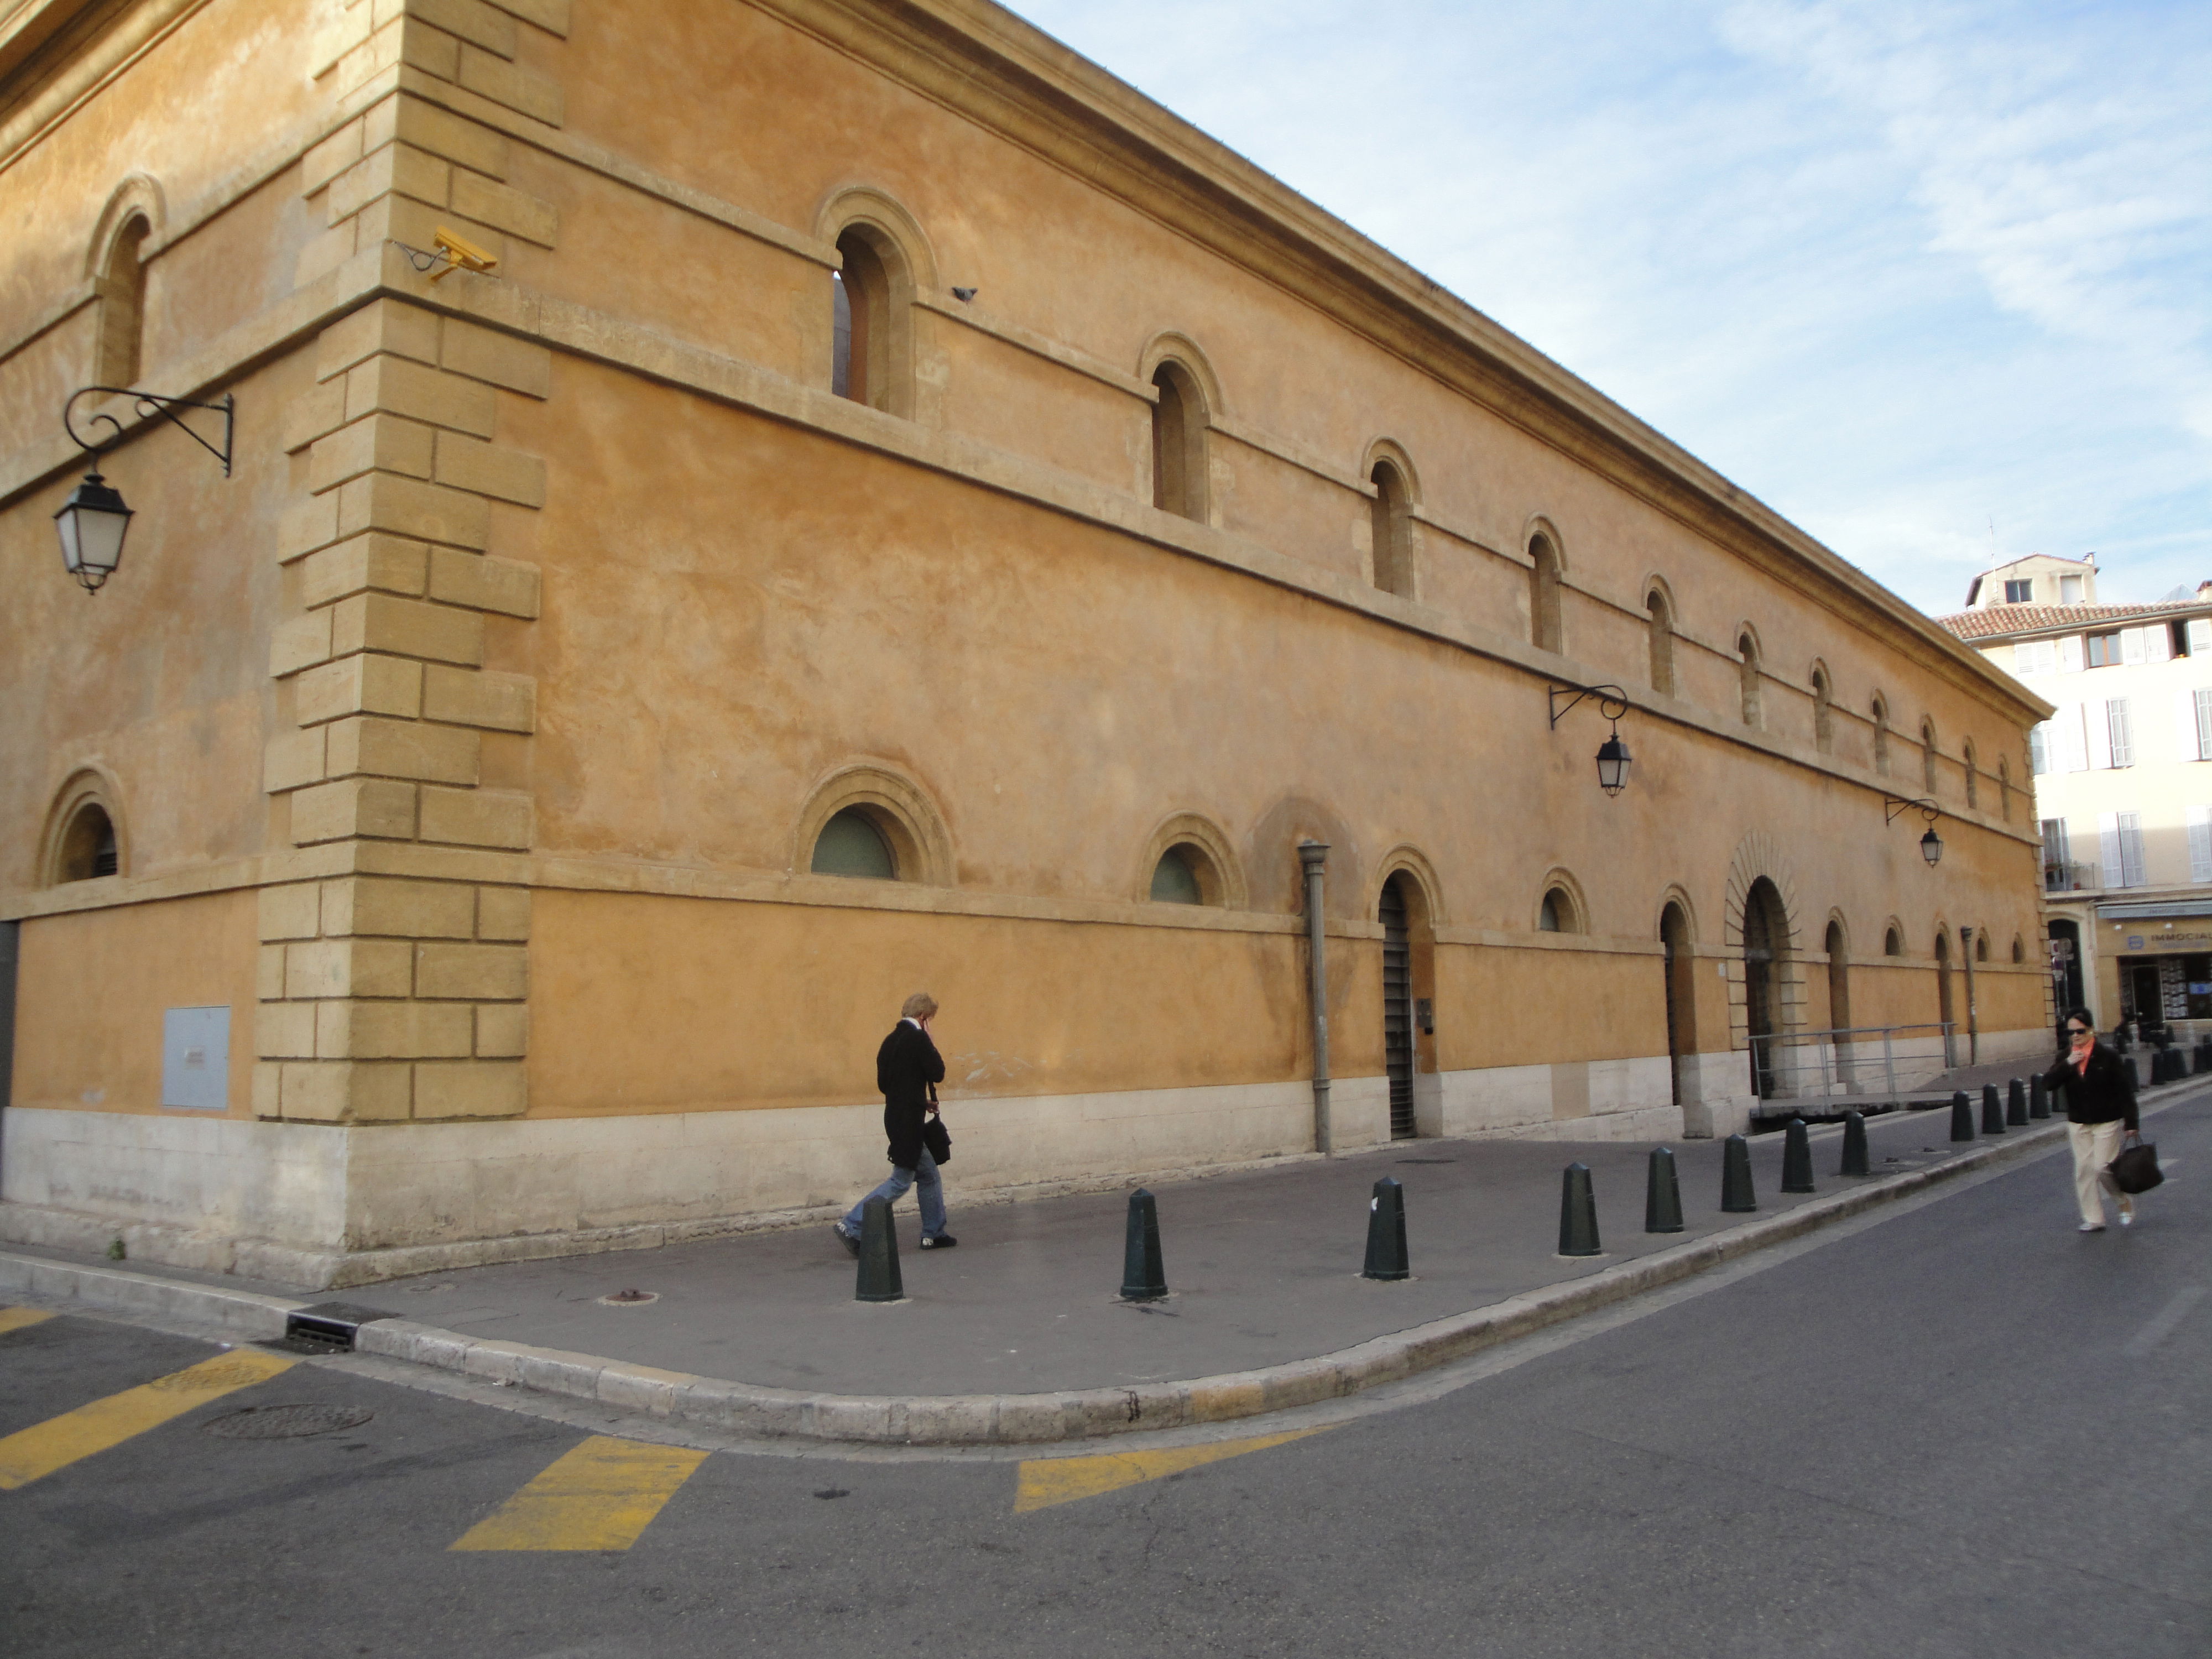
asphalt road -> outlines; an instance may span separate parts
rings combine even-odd
[[[1223,1436],[1082,1446],[1079,1463],[981,1456],[798,1457],[621,1445],[666,1433],[482,1391],[440,1394],[386,1382],[363,1361],[302,1362],[126,1436],[113,1424],[177,1403],[159,1387],[49,1429],[54,1419],[222,1355],[210,1343],[68,1315],[0,1333],[0,1479],[116,1434],[123,1437],[0,1492],[0,1652],[13,1656],[363,1655],[617,1659],[716,1655],[1516,1655],[2190,1656],[2212,1650],[2212,1102],[2153,1121],[2172,1175],[2132,1232],[2075,1233],[2063,1157],[2039,1159],[1335,1413],[1240,1425]],[[329,1407],[364,1420],[289,1438],[238,1437],[262,1427],[309,1427],[270,1406]],[[1231,1455],[1249,1437],[1293,1428],[1305,1437]],[[627,1547],[532,1547],[599,1535],[635,1537]]]

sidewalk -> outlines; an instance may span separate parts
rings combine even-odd
[[[1839,1177],[1840,1127],[1813,1131],[1815,1194],[1780,1194],[1781,1133],[1751,1139],[1757,1215],[1720,1213],[1720,1142],[1676,1146],[1686,1232],[1653,1237],[1642,1231],[1647,1145],[1419,1139],[1354,1156],[1160,1184],[1157,1190],[1170,1298],[1135,1305],[1118,1300],[1127,1196],[1113,1192],[951,1210],[956,1250],[919,1252],[911,1199],[898,1214],[906,1303],[856,1304],[854,1266],[823,1224],[635,1251],[503,1264],[389,1282],[350,1292],[362,1351],[753,1435],[934,1444],[1035,1443],[1224,1420],[1342,1396],[1647,1291],[1987,1164],[2063,1143],[2063,1121],[1954,1146],[1940,1109],[1869,1119],[1872,1177]],[[320,1294],[18,1251],[0,1254],[0,1285],[42,1297],[226,1325],[248,1337],[281,1334],[289,1311],[325,1300]],[[1388,1285],[1359,1279],[1370,1192],[1382,1175],[1405,1184],[1413,1280]],[[1606,1255],[1571,1261],[1556,1255],[1561,1170],[1577,1159],[1591,1168]],[[2209,1078],[2146,1091],[2146,1109],[2205,1098]],[[2071,1206],[2067,1178],[2051,1176],[2054,1225]],[[641,1305],[610,1305],[599,1298],[633,1287],[655,1295]]]

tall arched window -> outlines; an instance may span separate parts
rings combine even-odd
[[[143,216],[133,216],[117,231],[94,286],[99,302],[97,342],[94,374],[96,384],[129,387],[140,377],[144,319],[145,273],[142,249],[151,227]]]
[[[1978,778],[1974,745],[1969,738],[1962,744],[1962,761],[1964,771],[1966,803],[1971,808],[1978,806]]]
[[[1997,771],[2002,821],[2007,823],[2011,822],[2011,793],[2008,759],[2001,754]]]
[[[1932,796],[1937,787],[1937,764],[1938,749],[1936,731],[1931,719],[1923,719],[1920,731],[1923,786]]]
[[[1152,420],[1154,505],[1163,510],[1202,523],[1207,520],[1207,412],[1202,391],[1194,375],[1182,364],[1170,360],[1161,362],[1152,379],[1158,394]]]
[[[1873,757],[1875,769],[1879,775],[1888,776],[1891,773],[1889,710],[1885,698],[1878,694],[1871,703]]]
[[[1839,1032],[1851,1029],[1849,982],[1850,955],[1847,938],[1841,919],[1831,919],[1823,945],[1828,958],[1829,1012],[1830,1030]]]
[[[1404,476],[1392,461],[1377,460],[1370,477],[1376,492],[1371,504],[1374,580],[1377,587],[1405,598],[1414,598],[1410,495]]]
[[[886,243],[857,225],[848,228],[836,241],[842,267],[832,275],[835,342],[831,388],[838,395],[876,409],[890,410],[892,379],[892,271],[885,256]]]
[[[1812,674],[1812,686],[1814,696],[1814,727],[1816,748],[1821,754],[1832,754],[1833,750],[1832,688],[1826,666],[1816,663]]]
[[[1738,641],[1740,688],[1742,720],[1747,726],[1756,727],[1762,724],[1760,653],[1755,636],[1747,627],[1740,633]]]
[[[1675,694],[1674,653],[1675,630],[1671,605],[1664,590],[1655,586],[1647,596],[1649,676],[1653,690],[1669,696]]]
[[[1530,541],[1530,601],[1532,641],[1538,648],[1556,653],[1564,650],[1560,598],[1561,568],[1558,551],[1547,538],[1539,533]]]

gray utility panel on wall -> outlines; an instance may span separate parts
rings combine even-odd
[[[168,1008],[165,1014],[161,1105],[167,1107],[220,1111],[228,1109],[230,1006]]]

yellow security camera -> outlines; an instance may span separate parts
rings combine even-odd
[[[434,240],[437,249],[447,256],[447,262],[429,279],[434,283],[456,269],[464,269],[481,274],[488,274],[498,263],[496,258],[443,226],[435,230]]]

